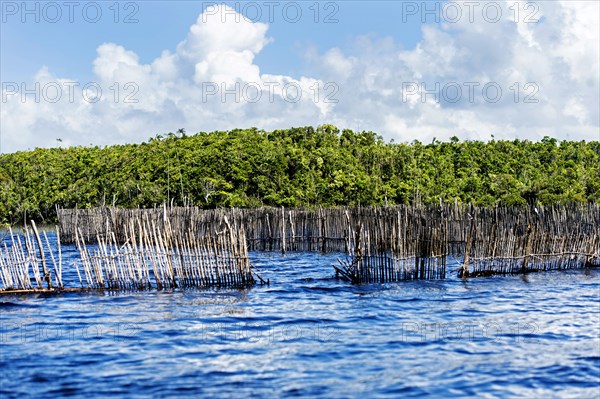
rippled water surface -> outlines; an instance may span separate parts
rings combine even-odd
[[[407,282],[381,285],[351,286],[335,279],[332,267],[339,255],[253,253],[253,263],[270,285],[244,290],[194,290],[167,292],[80,293],[0,297],[0,398],[79,396],[83,397],[312,397],[511,397],[544,398],[563,397],[600,398],[600,270],[588,270],[542,273],[519,276],[480,278],[463,281],[455,277],[456,261],[451,259],[447,280]],[[72,248],[65,248],[67,259],[74,253]]]

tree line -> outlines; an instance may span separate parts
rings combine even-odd
[[[600,142],[562,141],[547,137],[538,142],[522,140],[461,141],[454,136],[449,142],[434,141],[428,145],[415,140],[410,143],[386,142],[374,132],[339,131],[334,125],[294,128],[268,132],[254,128],[187,135],[184,130],[154,137],[143,143],[97,147],[42,148],[0,155],[0,224],[19,224],[25,217],[51,223],[56,220],[55,206],[85,208],[104,205],[126,207],[151,207],[165,203],[176,205],[194,205],[208,208],[223,207],[372,205],[451,202],[472,203],[478,205],[511,205],[580,202],[600,202]]]

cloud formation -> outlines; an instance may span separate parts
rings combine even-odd
[[[95,82],[79,84],[71,79],[55,76],[44,65],[26,88],[38,91],[38,98],[33,94],[24,95],[19,84],[2,83],[2,151],[7,152],[42,146],[53,146],[60,137],[65,145],[105,144],[142,141],[152,136],[184,127],[190,132],[255,126],[264,129],[331,123],[344,127],[372,130],[397,141],[444,139],[456,135],[464,139],[519,138],[539,139],[545,135],[566,139],[600,140],[599,105],[599,2],[540,2],[535,24],[514,19],[514,1],[498,3],[502,8],[502,18],[493,23],[483,18],[462,18],[455,23],[423,24],[421,42],[413,49],[401,49],[391,38],[367,36],[357,37],[351,49],[332,48],[317,54],[307,51],[306,62],[312,66],[316,76],[296,77],[262,73],[254,58],[270,43],[267,24],[246,20],[224,5],[200,15],[173,53],[165,50],[148,64],[141,63],[137,54],[116,43],[100,44],[93,65]]]

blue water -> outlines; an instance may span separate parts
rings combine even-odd
[[[600,398],[600,270],[583,270],[461,280],[455,277],[456,261],[450,261],[449,279],[438,281],[421,281],[356,287],[334,279],[331,266],[339,255],[252,253],[252,262],[271,284],[246,290],[195,290],[163,292],[80,293],[0,297],[0,398],[109,397],[303,397],[318,398],[379,397],[398,398],[423,397]],[[70,259],[75,251],[65,247],[65,256]],[[74,281],[76,275],[67,273],[64,279]]]

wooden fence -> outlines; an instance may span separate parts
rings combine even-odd
[[[96,236],[95,245],[90,246],[86,236],[79,229],[75,229],[75,239],[80,258],[69,262],[69,267],[74,267],[80,287],[63,287],[63,263],[60,239],[55,247],[51,246],[46,236],[46,246],[43,245],[34,223],[32,222],[33,233],[27,228],[22,236],[10,231],[9,240],[3,240],[3,248],[0,252],[0,293],[29,291],[102,290],[140,290],[154,288],[158,289],[196,287],[245,287],[255,284],[248,255],[244,230],[223,217],[220,223],[212,226],[214,230],[202,235],[176,231],[170,225],[168,220],[160,229],[146,217],[131,219],[121,232],[124,236],[124,243],[118,242],[116,232],[108,230]],[[50,268],[44,253],[49,253],[54,267]]]
[[[337,268],[338,274],[360,282],[444,278],[446,271],[446,257],[451,256],[464,259],[459,272],[462,277],[593,266],[598,264],[600,256],[600,209],[598,204],[576,204],[545,207],[481,207],[453,204],[432,206],[350,207],[308,209],[296,208],[219,209],[206,211],[196,207],[139,209],[98,208],[86,210],[62,209],[58,211],[62,241],[73,242],[77,228],[87,240],[102,239],[108,231],[114,231],[116,242],[124,242],[126,227],[132,221],[144,219],[164,230],[166,222],[173,226],[173,231],[199,236],[213,232],[223,216],[245,229],[248,250],[261,251],[299,251],[344,252],[352,258]]]

